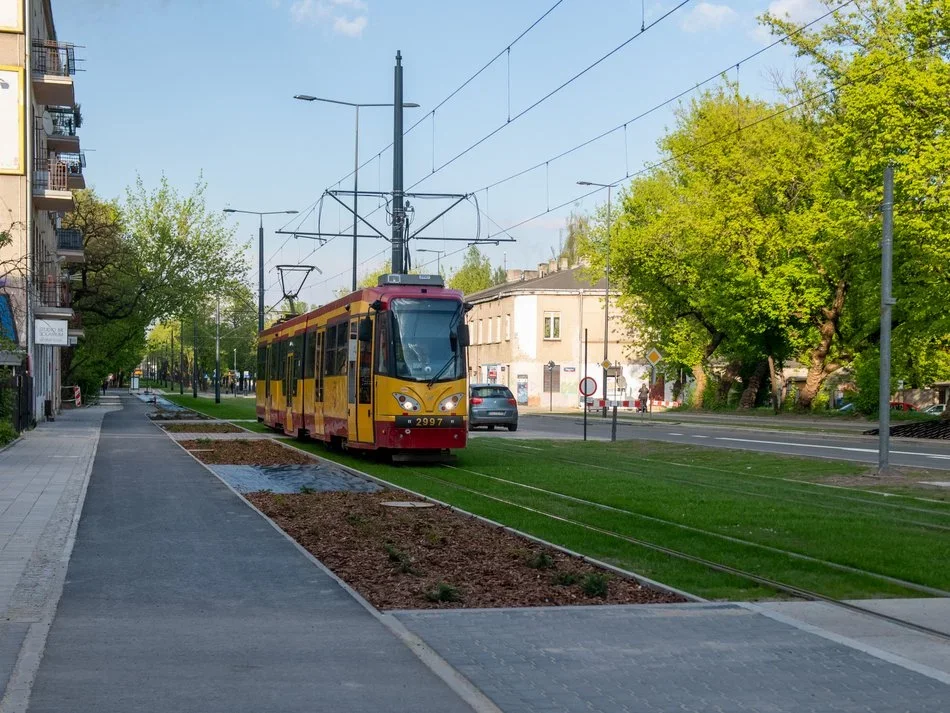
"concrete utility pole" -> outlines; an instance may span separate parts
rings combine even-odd
[[[890,389],[891,333],[892,307],[896,302],[892,297],[893,200],[893,165],[889,163],[884,170],[883,229],[882,248],[880,350],[879,393],[879,463],[878,474],[886,474],[889,468]]]
[[[405,250],[404,239],[405,217],[403,183],[403,83],[401,59],[401,52],[397,50],[394,74],[394,129],[393,152],[393,199],[392,222],[392,244],[391,261],[393,274],[405,274],[404,259]]]
[[[183,395],[184,377],[184,322],[182,318],[180,325],[180,347],[179,372],[179,379],[180,395]]]
[[[193,398],[198,398],[198,371],[196,351],[197,339],[197,317],[195,317],[193,324],[193,355],[192,376]]]

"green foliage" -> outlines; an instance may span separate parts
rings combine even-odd
[[[448,603],[453,602],[457,602],[461,600],[461,594],[458,588],[450,584],[443,582],[438,582],[434,588],[426,592],[426,598],[432,602],[443,602]]]
[[[494,284],[491,264],[489,258],[483,255],[476,245],[471,245],[465,255],[461,267],[452,274],[448,281],[448,286],[467,295],[486,289]]]
[[[588,596],[605,598],[608,594],[608,587],[609,579],[608,575],[601,573],[588,573],[581,582],[581,590]]]
[[[528,558],[527,562],[528,566],[534,569],[549,569],[554,568],[555,564],[554,559],[547,553],[542,551],[535,554]]]
[[[559,571],[561,572],[556,572],[552,578],[552,584],[560,586],[570,586],[576,584],[581,580],[581,576],[579,573],[571,571]]]
[[[0,447],[4,446],[15,440],[18,435],[11,422],[7,420],[2,420],[0,423]]]
[[[299,488],[299,493],[304,495],[315,494],[318,492],[315,488],[305,485],[304,485]]]

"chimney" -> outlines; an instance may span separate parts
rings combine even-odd
[[[518,269],[508,269],[506,272],[506,283],[516,282],[522,280],[522,270]]]
[[[548,264],[543,262],[538,264],[538,272],[540,277],[546,276],[547,272]]]
[[[548,274],[552,274],[558,271],[558,260],[553,259],[548,262]]]
[[[528,280],[535,279],[540,277],[538,271],[524,270],[522,273],[522,280]]]
[[[561,257],[559,261],[559,270],[569,270],[569,261],[567,257]]]

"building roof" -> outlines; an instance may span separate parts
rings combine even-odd
[[[542,292],[576,292],[581,290],[594,293],[599,292],[603,293],[606,289],[606,278],[602,279],[593,284],[586,278],[583,268],[580,266],[552,272],[542,277],[524,280],[519,280],[503,283],[466,296],[466,301],[481,302],[494,299],[509,294],[530,294]]]

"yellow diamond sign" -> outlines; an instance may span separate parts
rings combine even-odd
[[[662,354],[657,350],[653,347],[646,355],[646,359],[651,365],[656,366],[663,358]]]
[[[610,368],[611,364],[611,362],[610,361],[605,359],[601,364],[601,366],[605,369],[606,369]]]

